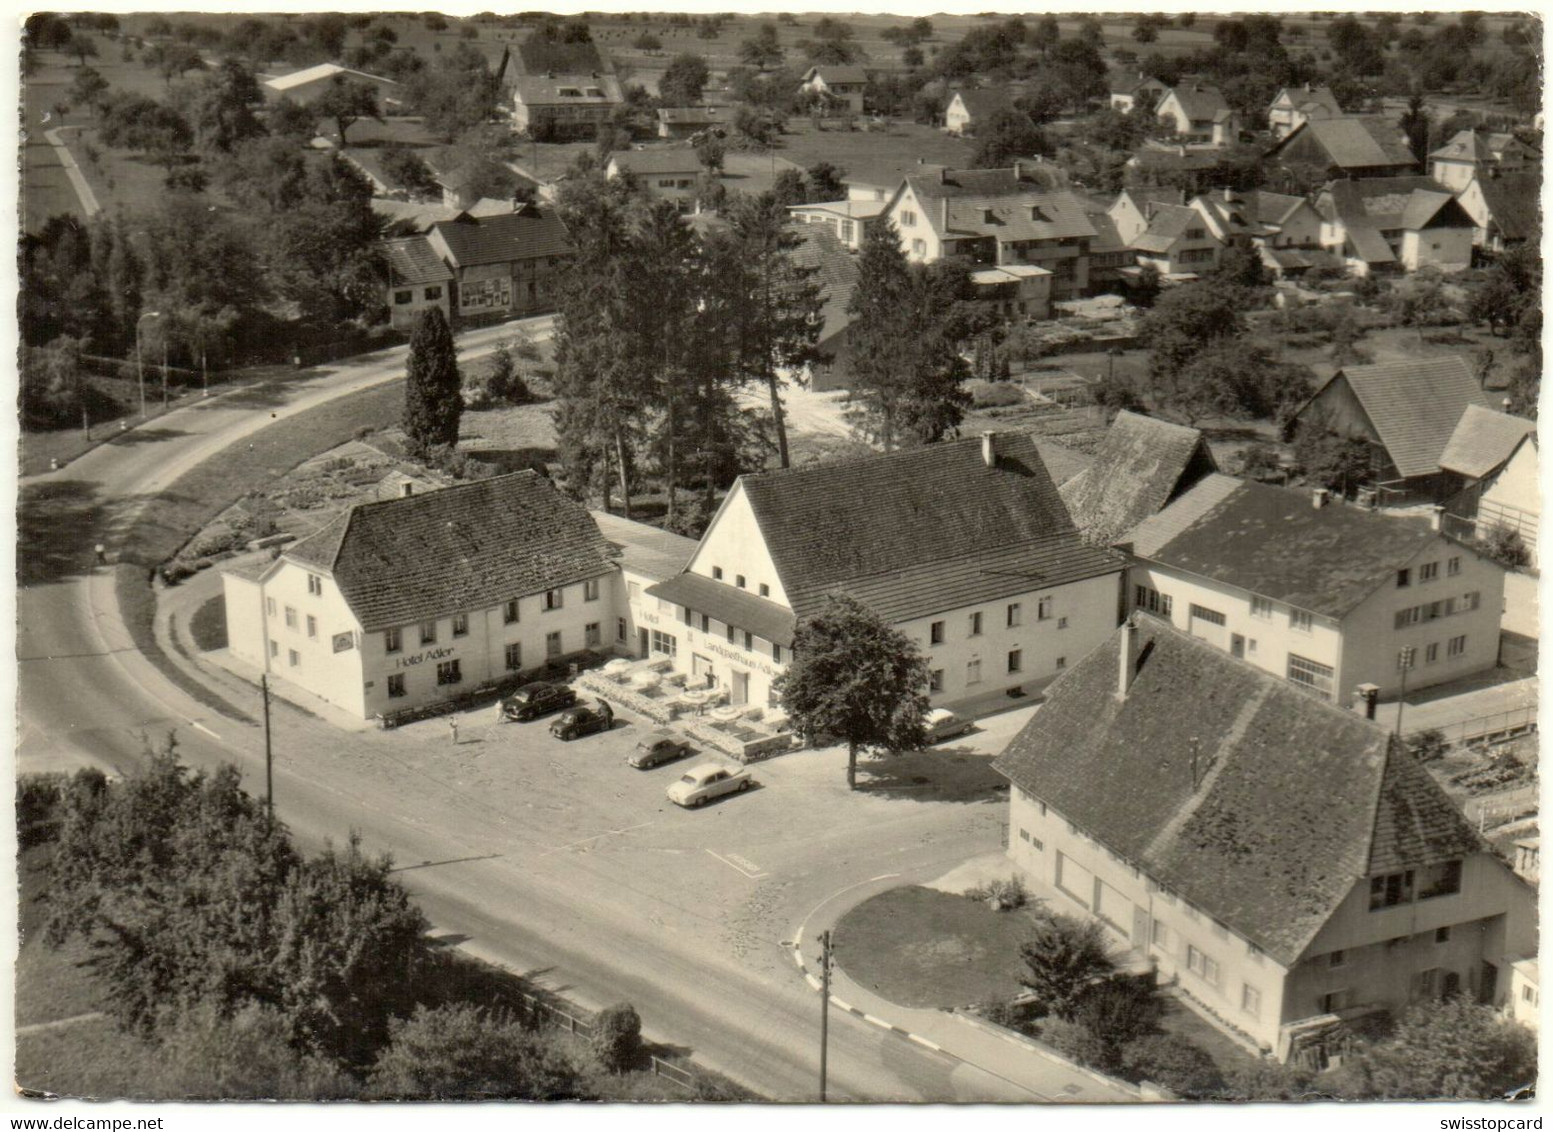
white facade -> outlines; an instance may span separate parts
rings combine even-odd
[[[280,558],[255,583],[231,574],[225,576],[229,634],[233,654],[360,718],[449,699],[491,681],[518,674],[587,650],[602,651],[618,646],[621,581],[615,572],[543,594],[516,595],[498,605],[446,615],[429,621],[366,633],[326,569]]]
[[[1432,266],[1447,274],[1464,270],[1471,266],[1474,233],[1475,229],[1468,227],[1436,227],[1419,230],[1407,230],[1403,233],[1400,258],[1405,271],[1415,271],[1422,267]]]
[[[1399,691],[1403,679],[1396,660],[1402,647],[1414,648],[1414,666],[1406,675],[1407,687],[1415,689],[1454,680],[1491,668],[1497,663],[1504,580],[1504,570],[1492,562],[1442,537],[1429,543],[1406,565],[1408,585],[1387,582],[1340,620],[1302,610],[1230,585],[1153,562],[1135,561],[1129,572],[1128,607],[1160,615],[1177,627],[1269,672],[1301,684],[1340,704],[1346,702],[1357,684],[1374,683],[1384,696]]]
[[[1504,466],[1485,483],[1478,504],[1477,519],[1480,527],[1499,525],[1518,531],[1532,556],[1530,564],[1535,569],[1538,561],[1537,546],[1540,528],[1540,485],[1538,477],[1538,446],[1534,436],[1529,436],[1518,445]]]

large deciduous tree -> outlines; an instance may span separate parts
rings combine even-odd
[[[373,87],[337,74],[330,81],[323,92],[312,104],[313,110],[321,117],[334,120],[339,136],[339,143],[342,148],[348,144],[346,134],[350,125],[363,118],[381,119],[378,96]]]
[[[928,665],[909,637],[891,627],[872,609],[845,595],[833,595],[818,614],[801,622],[794,635],[792,661],[777,683],[783,706],[800,734],[811,741],[822,736],[835,736],[848,743],[847,783],[855,790],[858,751],[864,747],[903,750],[921,749],[925,741],[923,720],[928,708]]]
[[[705,86],[710,76],[710,71],[704,58],[694,53],[682,53],[672,60],[659,81],[659,98],[662,105],[672,107],[693,106],[700,101]]]
[[[421,456],[436,448],[456,446],[463,403],[456,349],[449,325],[440,308],[431,306],[418,317],[410,342],[403,425],[411,449]]]
[[[1535,1083],[1537,1072],[1536,1037],[1524,1026],[1508,1019],[1491,1006],[1458,996],[1439,1001],[1421,1001],[1408,1009],[1389,1038],[1360,1047],[1338,1070],[1317,1080],[1317,1089],[1329,1088],[1350,1099],[1457,1099],[1496,1100]]]
[[[393,1021],[390,1041],[377,1060],[370,1077],[373,1096],[402,1101],[478,1100],[515,1100],[546,1101],[594,1099],[583,1069],[553,1035],[529,1031],[512,1022],[493,1019],[477,1006],[462,1004],[434,1008],[420,1007],[409,1017]]]

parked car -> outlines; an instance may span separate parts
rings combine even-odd
[[[682,758],[690,753],[690,745],[684,740],[676,737],[666,730],[659,729],[644,736],[627,759],[628,764],[635,768],[644,769],[658,766]]]
[[[974,722],[943,708],[936,708],[930,710],[924,718],[924,729],[929,745],[964,734],[972,728]]]
[[[551,723],[550,728],[551,734],[564,741],[611,729],[614,720],[612,708],[607,701],[600,699],[596,708],[581,706],[569,709]]]
[[[694,767],[669,786],[666,792],[668,799],[678,805],[688,808],[698,807],[711,800],[726,794],[741,792],[749,788],[753,783],[746,768],[741,767],[733,769],[719,763],[706,763]]]
[[[504,719],[522,722],[527,722],[554,711],[570,707],[576,703],[576,694],[571,687],[542,682],[534,682],[520,688],[502,700],[502,711]]]

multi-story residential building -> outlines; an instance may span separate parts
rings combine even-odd
[[[1016,264],[1003,267],[991,267],[970,271],[969,278],[975,300],[986,303],[1005,320],[1019,322],[1044,320],[1050,317],[1052,272],[1042,267]]]
[[[1238,141],[1239,125],[1237,118],[1218,89],[1198,83],[1181,83],[1166,93],[1155,108],[1155,114],[1159,121],[1173,129],[1178,138],[1192,143],[1225,149]]]
[[[434,223],[425,234],[383,242],[389,273],[387,295],[391,323],[407,329],[423,310],[436,306],[452,321],[531,315],[555,309],[558,274],[573,252],[565,226],[554,213],[529,204],[498,213],[477,216],[461,211],[453,219]]]
[[[1541,174],[1532,173],[1509,173],[1471,180],[1457,195],[1457,200],[1474,223],[1473,246],[1485,252],[1499,254],[1525,244],[1536,245],[1540,239]]]
[[[1269,249],[1302,248],[1314,249],[1320,246],[1321,216],[1306,197],[1260,190],[1245,192],[1222,189],[1208,193],[1199,194],[1190,201],[1190,206],[1199,213],[1217,238],[1225,244]]]
[[[223,577],[228,630],[233,655],[359,718],[432,703],[575,654],[612,648],[620,642],[623,609],[617,553],[584,508],[568,500],[536,472],[528,471],[354,507],[288,549],[256,574],[232,570]]]
[[[1268,127],[1275,139],[1282,139],[1306,121],[1340,117],[1343,113],[1330,88],[1307,83],[1300,87],[1286,87],[1281,89],[1268,108]]]
[[[1136,618],[1047,688],[1045,704],[993,764],[1010,782],[1008,855],[1055,909],[1094,918],[1111,938],[1174,985],[1185,1001],[1247,1047],[1322,1068],[1325,1039],[1355,1018],[1459,993],[1496,1005],[1506,1001],[1512,962],[1536,951],[1536,898],[1532,889],[1497,858],[1405,746],[1365,715],[1326,703],[1150,616]]]
[[[866,71],[861,66],[849,65],[819,65],[809,67],[801,78],[800,93],[819,96],[823,105],[856,115],[864,112],[864,97],[868,81]]]
[[[1498,657],[1505,571],[1486,557],[1441,533],[1438,510],[1430,517],[1377,512],[1328,501],[1325,492],[1308,493],[1212,474],[1126,534],[1117,545],[1131,554],[1129,607],[1157,615],[1193,636],[1331,701],[1361,683],[1377,686],[1383,696],[1446,682],[1493,668]],[[1412,655],[1411,667],[1404,667],[1404,649]]]
[[[1321,245],[1344,261],[1352,273],[1363,276],[1374,272],[1413,271],[1429,265],[1447,273],[1462,270],[1471,266],[1474,231],[1473,219],[1449,192],[1432,180],[1418,175],[1332,181],[1318,195],[1314,206],[1322,218]]]
[[[1285,431],[1292,438],[1309,429],[1362,440],[1370,446],[1370,465],[1365,485],[1376,489],[1380,504],[1442,502],[1461,485],[1441,473],[1441,461],[1451,437],[1469,406],[1492,408],[1468,360],[1457,355],[1409,361],[1349,366],[1334,373],[1291,417]]]
[[[653,149],[621,151],[611,155],[606,166],[606,175],[610,180],[630,176],[653,198],[671,200],[682,213],[696,212],[699,194],[699,185],[703,167],[695,150],[688,147],[662,147]]]
[[[819,225],[829,228],[845,247],[853,251],[860,250],[870,225],[876,222],[887,206],[887,201],[871,199],[855,199],[850,196],[842,200],[810,203],[788,206],[788,212],[795,221],[808,225]]]
[[[1110,108],[1126,113],[1131,113],[1140,105],[1146,106],[1151,112],[1171,89],[1168,85],[1141,72],[1127,72],[1113,75],[1109,83],[1108,99]]]
[[[961,255],[984,267],[1032,264],[1052,272],[1052,299],[1063,300],[1085,295],[1089,287],[1088,264],[1089,244],[1097,237],[1083,201],[1071,191],[1051,188],[1052,181],[1037,164],[1016,163],[1012,169],[958,170],[935,166],[906,176],[894,193],[883,215],[898,231],[903,251],[912,262],[931,262]]]
[[[1154,204],[1149,207],[1147,227],[1130,241],[1130,246],[1138,266],[1150,266],[1166,277],[1190,276],[1212,270],[1226,246],[1212,232],[1203,216],[1197,211],[1185,205]]]
[[[1495,134],[1464,129],[1452,137],[1446,144],[1428,155],[1430,176],[1453,193],[1460,193],[1475,178],[1487,178],[1501,174],[1524,173],[1534,169],[1536,163],[1533,151],[1512,134],[1504,133]]]
[[[931,669],[930,699],[936,707],[1012,690],[1035,691],[1107,637],[1116,623],[1123,561],[1110,550],[1086,544],[1075,529],[1030,437],[988,433],[982,437],[833,463],[741,476],[725,499],[684,572],[645,591],[635,620],[654,627],[653,647],[694,683],[726,689],[733,704],[777,705],[775,683],[787,666],[797,623],[823,610],[829,594],[849,594],[917,642]]]
[[[1109,206],[1107,212],[1114,224],[1119,238],[1124,244],[1130,246],[1134,240],[1146,230],[1154,208],[1161,205],[1183,206],[1187,203],[1186,195],[1179,189],[1160,187],[1134,187],[1123,189]]]

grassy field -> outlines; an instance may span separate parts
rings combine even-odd
[[[1030,935],[1033,921],[1026,911],[994,912],[984,904],[959,895],[913,886],[893,889],[865,901],[841,918],[834,931],[836,961],[850,978],[892,1002],[909,1007],[947,1008],[1010,998],[1022,990],[1016,978],[1022,967],[1018,948]]]

